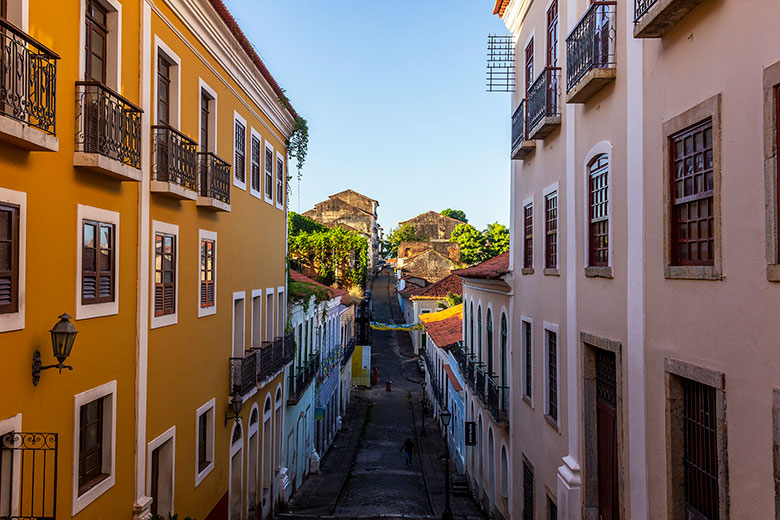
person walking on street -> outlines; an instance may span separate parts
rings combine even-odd
[[[405,466],[410,468],[412,461],[412,454],[414,450],[414,444],[411,438],[407,437],[406,441],[405,441],[400,450],[405,452]]]

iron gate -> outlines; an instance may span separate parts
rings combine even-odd
[[[0,520],[51,520],[55,518],[56,512],[57,482],[57,453],[58,437],[56,433],[34,433],[12,432],[0,436]]]

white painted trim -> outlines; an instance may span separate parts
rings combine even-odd
[[[544,188],[542,193],[543,197],[545,197],[551,193],[560,191],[559,190],[559,183],[560,182],[556,181],[551,184],[547,186]]]
[[[171,511],[175,511],[175,505],[174,501],[175,497],[176,447],[176,427],[175,425],[148,443],[147,448],[147,488],[146,490],[147,496],[152,496],[151,490],[152,482],[152,452],[168,441],[172,441],[171,452],[172,456],[171,465],[171,495],[170,497]]]
[[[171,109],[170,120],[170,125],[177,129],[181,129],[181,59],[156,33],[154,36],[154,58],[152,61],[153,73],[152,77],[154,81],[149,82],[155,86],[155,100],[157,95],[156,91],[158,68],[158,57],[161,52],[170,61],[174,64],[174,73],[171,79],[171,93],[170,105]],[[150,107],[154,112],[154,120],[157,124],[157,103],[150,103]]]
[[[18,303],[17,312],[0,314],[0,333],[25,329],[26,283],[27,207],[27,194],[24,192],[14,191],[0,187],[0,202],[8,203],[19,207],[19,267],[18,290]]]
[[[175,276],[175,309],[173,314],[164,315],[158,317],[154,315],[154,303],[151,304],[151,329],[173,325],[178,322],[179,297],[179,275],[181,268],[181,255],[182,249],[180,241],[178,225],[152,220],[151,252],[150,275],[150,283],[151,299],[154,300],[155,282],[155,245],[154,243],[157,233],[162,233],[176,236],[175,266],[174,270]]]
[[[230,509],[232,490],[232,462],[233,456],[243,451],[244,432],[240,422],[236,421],[233,425],[228,441],[229,445],[228,473],[228,520],[232,520],[231,507]],[[244,487],[243,471],[244,465],[243,454],[239,454],[240,468],[240,473],[241,485],[240,487],[243,491]],[[241,438],[235,443],[232,442],[236,427],[241,429]]]
[[[25,32],[29,34],[29,0],[13,0],[7,3],[7,19]]]
[[[590,265],[589,252],[589,232],[590,220],[589,216],[590,206],[590,176],[588,165],[592,159],[599,155],[606,154],[608,162],[607,179],[607,192],[608,202],[607,206],[608,216],[608,266],[613,267],[614,249],[613,236],[614,220],[613,222],[614,209],[613,192],[612,192],[614,176],[613,151],[613,146],[609,141],[603,140],[594,145],[588,152],[582,164],[584,175],[584,203],[585,215],[583,219],[585,240],[583,240],[584,266]]]
[[[218,253],[219,249],[218,242],[218,233],[213,231],[199,229],[199,236],[197,246],[197,257],[199,260],[196,277],[197,303],[197,314],[198,318],[217,314],[218,293]],[[214,270],[214,305],[207,307],[201,307],[200,294],[201,296],[200,285],[201,281],[200,279],[201,273],[200,269],[201,253],[201,242],[204,240],[210,240],[214,242],[214,253],[213,258]]]
[[[264,296],[267,303],[269,294],[272,296],[271,300],[272,304],[271,309],[266,302],[265,308],[264,321],[265,341],[273,341],[274,337],[275,320],[274,307],[276,303],[274,299],[274,288],[266,288]],[[268,314],[270,310],[271,316],[271,329],[269,333],[268,326]]]
[[[521,360],[522,364],[521,375],[521,396],[526,397],[531,401],[531,407],[535,408],[535,398],[536,394],[534,386],[536,382],[533,376],[534,368],[534,344],[535,340],[534,321],[532,317],[525,315],[521,315]],[[531,346],[530,350],[531,356],[530,362],[531,366],[531,396],[526,396],[525,391],[528,375],[525,369],[526,363],[525,335],[523,329],[523,323],[527,323],[530,327],[531,335]]]
[[[231,347],[232,357],[243,357],[246,347],[246,291],[239,291],[232,294],[232,306]],[[236,302],[242,302],[243,315],[241,317],[242,338],[240,346],[240,352],[237,352],[235,332],[236,330]]]
[[[202,123],[200,115],[201,99],[201,92],[205,90],[211,98],[209,109],[209,126],[208,130],[209,144],[207,151],[217,154],[218,146],[218,97],[217,92],[204,81],[200,76],[198,79],[197,103],[198,117],[198,133],[196,139],[200,152],[202,144],[200,141],[202,130]]]
[[[76,270],[75,319],[79,320],[118,314],[119,310],[120,271],[119,267],[120,261],[120,213],[84,205],[77,204]],[[114,282],[114,302],[87,304],[82,304],[82,285],[83,227],[83,219],[93,220],[104,223],[114,224],[114,270],[113,274]],[[95,240],[100,239],[96,234]]]
[[[544,414],[551,421],[559,425],[561,416],[561,394],[560,390],[561,386],[560,377],[560,339],[559,326],[545,321],[543,324],[543,329],[544,333],[543,338],[544,372]],[[556,372],[555,376],[556,380],[557,412],[557,418],[553,419],[549,414],[549,397],[550,393],[549,380],[550,373],[549,370],[549,348],[548,335],[549,331],[555,333],[556,337],[555,349],[556,359]]]
[[[251,315],[250,336],[250,340],[249,342],[251,347],[260,347],[263,341],[262,330],[262,324],[264,315],[263,312],[263,304],[264,294],[262,289],[256,289],[251,291],[251,296],[250,309]],[[255,316],[255,303],[256,299],[259,303],[259,323],[256,323]],[[255,331],[257,330],[258,339],[255,343]]]
[[[247,452],[246,456],[247,468],[247,480],[244,509],[245,515],[249,519],[249,506],[250,502],[249,497],[249,474],[251,470],[251,462],[249,459],[251,451],[250,443],[255,442],[255,453],[256,457],[255,464],[255,481],[256,487],[260,482],[260,451],[261,447],[259,439],[260,439],[259,429],[260,421],[259,419],[260,415],[259,405],[255,402],[250,410],[249,416],[250,420],[247,433]],[[253,424],[250,422],[253,411],[257,411],[258,421]],[[261,493],[255,490],[257,499],[262,499]]]
[[[251,173],[251,132],[249,127],[245,118],[241,116],[238,112],[234,110],[233,117],[233,123],[232,128],[233,132],[232,136],[233,148],[233,156],[232,160],[233,166],[233,185],[245,191],[247,185],[248,177]],[[235,160],[237,148],[236,145],[235,133],[236,129],[236,122],[240,122],[244,128],[244,182],[239,181],[236,174],[236,167]],[[249,161],[250,168],[248,170],[247,165]]]
[[[215,467],[215,398],[213,398],[196,410],[195,427],[195,471],[195,486],[196,488]],[[210,463],[205,467],[203,471],[198,472],[198,457],[200,416],[210,411],[211,413],[207,427],[207,459]]]
[[[122,83],[121,78],[123,53],[122,52],[122,3],[118,0],[98,0],[107,11],[107,21],[108,37],[106,41],[106,82],[109,87],[121,94]],[[85,40],[86,36],[84,29],[86,25],[86,0],[80,0],[79,23],[79,50],[85,49],[86,44]],[[84,52],[79,52],[78,79],[82,81],[85,77],[86,64]]]
[[[88,490],[83,495],[79,495],[78,475],[79,459],[79,442],[73,442],[72,491],[72,516],[76,515],[104,493],[114,486],[116,478],[116,446],[117,380],[105,384],[78,394],[74,395],[73,435],[72,440],[80,439],[80,407],[101,398],[111,396],[104,403],[103,416],[104,420],[103,437],[101,442],[102,456],[102,471],[106,472],[109,476]],[[106,417],[110,417],[110,427],[106,428]]]
[[[247,183],[249,186],[249,191],[251,195],[261,200],[264,200],[263,190],[264,172],[263,168],[264,150],[264,146],[263,144],[264,140],[261,134],[253,126],[250,128],[249,147],[249,169],[247,179]],[[252,164],[252,139],[253,137],[258,139],[260,147],[258,168],[260,177],[260,190],[256,190],[251,186]]]
[[[274,199],[277,209],[284,211],[286,200],[286,192],[285,187],[287,183],[285,166],[286,164],[285,156],[277,150],[276,153],[276,158],[275,171],[276,177],[274,181],[275,198]],[[282,203],[280,204],[278,200],[279,194],[278,176],[279,174],[279,163],[280,159],[282,164]]]
[[[268,165],[265,151],[270,149],[272,157],[273,157],[274,148],[272,144],[266,140],[264,141],[263,156],[263,185],[264,201],[274,206],[274,191],[275,179],[274,175],[275,165],[275,161],[271,164],[271,168],[270,172],[271,176],[271,191],[270,198],[265,191],[265,183],[268,172]]]
[[[275,323],[275,327],[281,326],[281,330],[276,330],[276,337],[283,337],[287,321],[287,303],[286,299],[285,286],[280,286],[276,288],[275,303],[277,307],[277,313]],[[282,295],[282,304],[279,305],[279,295]],[[279,314],[283,314],[280,318]]]
[[[20,496],[20,488],[21,482],[19,478],[22,459],[22,452],[16,449],[13,453],[13,458],[11,468],[11,474],[15,477],[11,484],[11,489],[9,494],[3,496],[11,496],[11,501],[9,507],[11,516],[18,515],[20,506],[19,502]],[[17,433],[22,432],[22,414],[20,413],[0,421],[0,436],[13,432]],[[0,493],[6,493],[8,490],[4,487],[0,487]],[[0,473],[0,478],[4,485],[6,481],[2,479],[2,475]],[[3,468],[0,468],[1,473]]]

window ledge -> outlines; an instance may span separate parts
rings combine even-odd
[[[532,128],[528,135],[529,139],[534,140],[542,140],[548,136],[553,130],[561,125],[561,115],[555,116],[545,116]]]
[[[196,204],[199,207],[216,211],[229,212],[231,211],[231,204],[223,202],[215,198],[209,197],[198,196]]]
[[[529,396],[523,394],[522,399],[533,411],[534,407],[532,400]]]
[[[546,415],[545,413],[544,418],[548,425],[560,434],[560,428],[559,423],[554,420],[547,414]]]
[[[704,0],[658,0],[653,6],[636,21],[633,31],[634,38],[659,38],[663,36]]]
[[[159,328],[167,326],[176,325],[178,321],[177,313],[173,313],[175,314],[170,314],[158,316],[152,316],[151,321],[150,328],[153,329]]]
[[[591,278],[598,278],[596,277],[611,279],[613,278],[612,266],[585,266],[585,276]]]
[[[767,280],[773,282],[780,282],[780,264],[767,264],[766,272]]]
[[[0,116],[0,140],[7,142],[25,150],[32,151],[44,151],[59,152],[59,142],[56,136],[49,134],[27,124],[5,116]]]
[[[536,142],[533,140],[525,140],[520,142],[516,148],[512,150],[511,159],[516,160],[523,160],[535,150],[536,146]]]
[[[664,276],[668,279],[680,279],[703,280],[711,280],[716,281],[724,278],[718,269],[714,266],[666,266]]]
[[[198,487],[203,480],[211,473],[215,466],[214,462],[210,461],[206,467],[201,471],[197,472],[195,480],[195,487]]]
[[[560,272],[558,268],[545,268],[542,273],[546,276],[560,276]]]
[[[85,168],[121,181],[126,181],[141,182],[143,177],[142,171],[119,161],[97,153],[77,152],[74,152],[74,166]]]
[[[613,65],[612,67],[594,68],[587,72],[573,87],[566,95],[566,102],[573,104],[585,103],[587,101],[602,89],[609,83],[614,81],[616,77],[616,69]]]
[[[196,201],[198,197],[197,193],[194,191],[179,185],[172,182],[151,180],[150,192],[165,194],[174,198]]]
[[[522,268],[521,270],[521,274],[524,275],[530,275],[534,273],[534,269],[532,268]]]

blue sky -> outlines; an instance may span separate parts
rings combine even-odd
[[[380,201],[379,220],[385,231],[422,212],[450,207],[465,210],[470,222],[481,229],[494,220],[509,224],[509,194],[510,94],[485,92],[486,41],[488,33],[507,33],[500,19],[492,14],[493,0],[371,0],[225,0],[229,8],[298,112],[308,121],[310,132],[309,152],[300,187],[300,202],[295,178],[289,209],[305,211],[335,192],[351,188]]]

